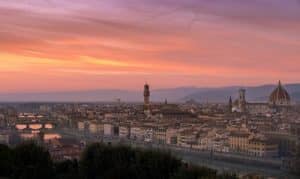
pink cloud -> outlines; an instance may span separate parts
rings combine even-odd
[[[300,65],[300,8],[299,1],[262,0],[248,1],[220,0],[211,1],[207,0],[189,0],[185,1],[163,0],[115,0],[93,1],[76,0],[72,1],[56,0],[41,1],[35,0],[20,1],[13,0],[9,1],[0,1],[0,65],[4,66],[8,60],[4,54],[11,54],[16,61],[14,65],[27,64],[28,68],[17,72],[4,82],[8,87],[13,89],[23,85],[20,79],[34,79],[31,85],[33,89],[44,84],[43,79],[54,79],[58,76],[63,80],[53,80],[52,84],[53,88],[76,88],[74,79],[84,76],[91,82],[82,83],[88,88],[102,87],[101,85],[92,83],[92,81],[114,81],[114,83],[107,84],[106,88],[118,86],[119,81],[123,80],[121,87],[128,88],[140,86],[147,79],[159,87],[172,86],[195,85],[216,86],[242,83],[246,81],[251,84],[269,83],[280,79],[290,82],[295,82],[300,74],[296,67]],[[106,59],[114,64],[127,63],[132,65],[124,66],[108,66],[89,64],[81,61],[81,56],[86,56],[96,59]],[[33,58],[40,61],[53,60],[59,60],[65,62],[63,66],[57,67],[50,63],[34,65],[23,60],[27,58]],[[0,73],[5,74],[9,72],[6,70],[0,69]],[[61,85],[66,80],[69,85]],[[34,78],[32,74],[41,74]],[[124,75],[131,71],[133,74]]]

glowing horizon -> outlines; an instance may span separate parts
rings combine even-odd
[[[300,70],[300,0],[269,0],[247,1],[219,0],[214,1],[204,0],[104,0],[100,1],[92,0],[76,0],[72,1],[62,0],[49,0],[45,1],[29,0],[22,2],[15,0],[6,1],[0,0],[0,67],[1,93],[14,92],[58,91],[96,89],[140,89],[146,81],[156,88],[188,86],[209,87],[233,85],[245,85],[276,84],[279,79],[285,84],[299,82]]]

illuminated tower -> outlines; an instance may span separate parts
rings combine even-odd
[[[150,89],[148,84],[146,83],[144,86],[144,108],[145,110],[149,110],[150,108]]]

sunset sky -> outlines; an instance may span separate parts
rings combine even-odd
[[[235,85],[253,85],[275,83],[280,79],[285,83],[293,83],[300,82],[300,0],[0,0],[0,92],[38,92],[95,89],[140,89],[146,81],[154,88],[161,88],[187,86],[208,87]]]

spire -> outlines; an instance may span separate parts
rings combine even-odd
[[[278,83],[278,87],[281,91],[283,88],[283,87],[280,79]]]

